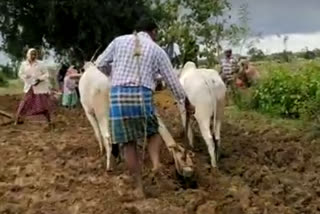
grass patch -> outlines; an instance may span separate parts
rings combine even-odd
[[[19,94],[23,93],[23,85],[22,81],[18,79],[13,79],[15,80],[8,80],[8,85],[5,87],[0,87],[0,95],[8,95]]]
[[[269,115],[264,115],[259,113],[255,111],[247,110],[241,110],[236,106],[226,106],[224,115],[226,119],[230,122],[234,124],[238,124],[244,128],[250,130],[261,131],[265,129],[282,129],[283,131],[294,132],[299,132],[303,131],[307,123],[310,123],[302,120],[286,119],[281,118],[277,117],[273,117]]]

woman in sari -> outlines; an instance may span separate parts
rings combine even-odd
[[[50,89],[49,74],[44,64],[37,60],[37,51],[32,48],[27,51],[27,58],[21,65],[19,71],[19,78],[23,80],[24,84],[24,92],[25,94],[18,108],[15,124],[19,122],[23,122],[23,119],[27,116],[44,115],[49,125],[51,123],[51,119],[50,114],[53,109],[54,103],[50,95]]]
[[[76,70],[72,67],[70,67],[67,72],[64,79],[64,83],[63,94],[62,105],[68,108],[72,108],[76,107],[77,104],[79,99],[78,96],[76,89],[77,87],[77,79],[79,79],[81,75],[82,74],[78,74],[77,70]]]

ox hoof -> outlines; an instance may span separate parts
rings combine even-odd
[[[190,167],[184,167],[182,171],[182,176],[186,178],[189,178],[193,176],[194,174],[194,170]]]
[[[211,167],[215,169],[218,168],[216,161],[215,164],[213,161],[211,164]]]

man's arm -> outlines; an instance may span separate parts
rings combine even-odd
[[[108,46],[103,53],[99,56],[95,62],[95,66],[96,65],[98,69],[108,76],[110,75],[111,71],[111,64],[113,61],[114,54],[115,50],[115,41],[117,40],[113,40]]]
[[[159,49],[157,56],[157,69],[158,67],[160,73],[168,85],[171,90],[178,101],[182,104],[185,102],[186,96],[185,92],[181,84],[180,83],[178,78],[176,74],[174,73],[172,65],[168,57],[165,52],[161,49]]]

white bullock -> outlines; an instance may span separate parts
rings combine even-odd
[[[194,116],[199,126],[202,135],[207,145],[209,154],[211,159],[211,166],[216,168],[217,162],[220,143],[220,133],[222,120],[223,118],[226,87],[220,76],[216,70],[210,69],[196,68],[196,65],[192,62],[187,62],[181,72],[179,79],[190,101],[195,107],[195,114]],[[186,122],[190,119],[181,106],[180,108],[182,115],[182,119],[184,126],[187,131],[187,135],[190,144],[193,148],[193,133],[190,123]],[[212,131],[210,127],[212,124]]]
[[[110,170],[110,163],[112,148],[112,144],[110,139],[109,120],[109,100],[110,82],[107,76],[97,69],[93,63],[87,62],[84,67],[85,71],[81,77],[79,83],[80,100],[85,111],[86,115],[94,130],[97,139],[99,143],[100,151],[103,154],[105,150],[106,166],[107,170]],[[174,159],[176,168],[179,174],[185,177],[189,177],[193,175],[193,164],[192,159],[193,153],[184,149],[184,148],[176,143],[160,118],[157,116],[159,123],[159,133],[164,141],[166,146]]]
[[[96,68],[93,63],[87,62],[84,66],[85,71],[81,77],[79,81],[79,85],[80,99],[82,105],[85,111],[87,117],[94,130],[97,139],[99,143],[100,152],[101,154],[105,153],[106,157],[106,166],[107,170],[110,170],[110,162],[112,146],[110,139],[110,134],[108,124],[109,110],[109,94],[110,82],[106,75],[105,75]]]

